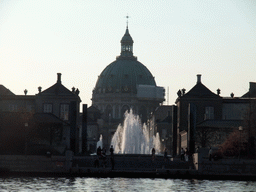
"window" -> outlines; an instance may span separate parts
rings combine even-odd
[[[9,106],[9,111],[12,112],[17,112],[18,110],[17,109],[17,105],[11,104]]]
[[[52,113],[52,104],[44,104],[43,111],[45,113]]]
[[[205,120],[210,119],[214,119],[214,107],[206,107],[205,110]]]
[[[34,106],[32,105],[27,105],[26,107],[26,111],[29,112],[33,112],[34,110]]]
[[[69,114],[69,104],[61,104],[60,107],[60,118],[63,120],[68,120]]]

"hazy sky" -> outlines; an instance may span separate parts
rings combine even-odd
[[[70,90],[73,86],[80,90],[80,95],[83,104],[91,105],[92,91],[101,72],[109,64],[115,60],[116,56],[120,55],[121,46],[120,41],[125,32],[126,26],[126,15],[130,15],[129,24],[129,30],[134,42],[133,48],[134,54],[152,73],[158,86],[169,87],[169,104],[174,104],[178,90],[184,88],[188,91],[196,84],[196,74],[202,74],[202,83],[215,93],[217,89],[221,89],[221,96],[229,96],[232,91],[237,96],[241,96],[249,90],[249,82],[256,82],[256,1],[252,0],[157,0],[131,0],[127,1],[121,0],[32,0],[0,0],[0,83],[9,89],[15,94],[20,95],[24,94],[24,89],[28,89],[28,95],[37,94],[39,85],[44,90],[57,82],[57,73],[62,73],[62,84]]]

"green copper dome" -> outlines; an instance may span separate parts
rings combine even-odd
[[[106,67],[102,72],[98,78],[94,91],[94,93],[116,93],[120,92],[125,93],[137,93],[136,85],[149,85],[156,86],[154,78],[148,69],[133,56],[133,41],[131,37],[127,28],[124,36],[121,41],[121,53],[119,57],[113,62]]]

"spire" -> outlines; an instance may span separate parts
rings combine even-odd
[[[126,27],[128,30],[128,21],[129,17],[127,13],[126,19],[127,17],[127,27]]]
[[[121,40],[121,56],[124,57],[132,57],[133,55],[133,40],[129,33],[128,24],[128,20],[129,16],[128,15],[126,16],[127,20],[127,24],[126,31],[124,35]]]

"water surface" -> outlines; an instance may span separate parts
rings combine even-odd
[[[26,191],[30,192],[39,191],[45,191],[49,192],[54,191],[114,191],[126,191],[124,192],[133,191],[156,191],[160,192],[165,191],[256,191],[256,181],[252,181],[212,180],[181,179],[153,179],[143,178],[139,179],[129,178],[79,178],[81,177],[70,178],[60,177],[62,178],[46,177],[48,178],[40,177],[7,177],[5,178],[0,178],[0,191]]]

